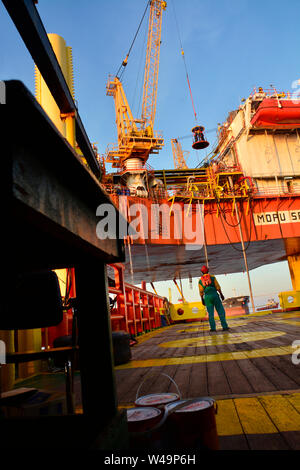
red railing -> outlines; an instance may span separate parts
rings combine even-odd
[[[124,270],[125,268],[123,264],[112,264],[109,269],[114,271],[114,279],[109,279],[109,287],[109,291],[110,297],[115,296],[114,303],[111,309],[111,325],[113,331],[120,330],[126,331],[133,336],[138,336],[145,332],[151,331],[162,326],[161,321],[161,314],[165,313],[164,306],[164,298],[154,293],[147,291],[144,282],[141,288],[125,282],[124,277]],[[73,319],[72,308],[64,310],[63,321],[56,326],[42,329],[42,345],[44,348],[53,347],[53,342],[57,337],[67,336],[72,334],[72,323]],[[66,291],[71,299],[76,297],[76,289],[74,268],[68,269]]]
[[[109,265],[114,269],[114,286],[109,286],[109,293],[116,296],[114,300],[114,304],[111,310],[112,330],[124,330],[128,332],[133,336],[137,336],[145,332],[151,331],[161,326],[161,315],[164,311],[164,298],[154,293],[150,292],[145,289],[145,284],[140,288],[124,281],[124,265],[120,264]]]

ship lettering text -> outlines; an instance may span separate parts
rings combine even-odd
[[[294,211],[280,211],[276,212],[276,211],[271,212],[255,213],[253,214],[254,216],[255,225],[282,224],[287,223],[300,222],[300,211],[296,210]]]

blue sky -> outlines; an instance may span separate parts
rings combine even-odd
[[[299,26],[300,10],[300,0],[289,0],[285,4],[280,0],[169,0],[163,19],[156,120],[154,129],[163,131],[165,146],[160,155],[149,158],[149,164],[155,168],[173,168],[173,161],[170,138],[188,135],[195,122],[174,14],[175,10],[199,123],[210,129],[216,128],[218,122],[223,122],[229,111],[239,106],[241,98],[248,96],[254,86],[268,87],[272,83],[278,90],[292,91],[292,82],[300,78],[300,30]],[[73,50],[75,85],[75,95],[81,117],[91,141],[97,143],[100,154],[104,153],[107,145],[116,141],[116,131],[113,98],[107,97],[105,87],[109,74],[115,74],[127,53],[145,8],[147,0],[39,0],[37,7],[48,33],[56,33],[62,36]],[[0,79],[19,79],[34,93],[33,62],[4,6],[0,2]],[[144,22],[129,59],[123,82],[125,91],[135,117],[140,115],[139,105],[143,76],[146,22]],[[292,289],[286,261],[280,264],[257,269],[250,273],[255,295]],[[223,283],[225,296],[233,296],[233,288],[237,288],[238,294],[248,294],[246,274],[219,276]],[[187,162],[190,167],[196,166],[212,148],[196,152],[191,149],[191,139],[182,140],[183,150],[191,151]],[[216,139],[215,132],[206,135],[212,145]],[[188,282],[186,291],[192,298],[198,291],[189,291]],[[170,283],[160,287],[166,294],[166,286]],[[174,301],[178,297],[174,289]]]

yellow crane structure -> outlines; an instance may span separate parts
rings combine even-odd
[[[181,144],[179,140],[175,138],[174,138],[172,139],[171,140],[172,149],[174,164],[174,168],[177,169],[187,169],[188,167],[186,161],[186,157],[188,156],[189,152],[185,151],[183,151]]]
[[[166,6],[166,2],[162,0],[149,0],[150,10],[148,28],[148,35],[143,90],[143,97],[141,119],[134,119],[123,88],[122,83],[118,77],[109,77],[106,89],[108,95],[114,97],[118,140],[118,144],[109,145],[106,152],[105,159],[106,163],[111,163],[113,168],[119,168],[123,171],[139,170],[143,169],[149,155],[157,153],[164,145],[162,134],[153,130],[156,108],[158,77],[160,52],[162,17],[162,13]],[[127,63],[128,55],[123,63],[124,67]]]

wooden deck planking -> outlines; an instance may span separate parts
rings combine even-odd
[[[300,432],[298,431],[289,431],[285,432],[281,432],[280,434],[286,442],[289,447],[289,449],[294,450],[300,450]]]
[[[291,448],[282,435],[277,433],[272,434],[259,434],[247,435],[246,439],[248,440],[249,450],[260,451],[268,450],[269,451],[287,450],[291,450]]]
[[[300,450],[300,416],[299,412],[287,398],[282,396],[267,396],[263,397],[260,397],[259,400],[268,414],[271,418],[279,432],[284,438],[291,449],[296,450]]]
[[[236,361],[224,361],[223,366],[226,375],[229,383],[232,394],[247,394],[253,392],[253,388],[249,380],[242,370],[238,362]]]
[[[166,375],[172,379],[175,372],[176,366],[171,366],[167,365],[162,367],[149,368],[145,377],[146,380],[144,382],[141,386],[139,393],[139,397],[154,393],[158,393],[167,392],[169,388],[170,384],[173,384],[170,380]],[[175,388],[172,388],[172,391],[176,392]],[[137,387],[141,384],[137,384]]]
[[[138,386],[141,382],[147,373],[147,369],[138,368],[140,369],[131,369],[120,371],[116,376],[116,385],[117,397],[119,405],[122,404],[133,403]]]
[[[250,382],[239,365],[238,361],[231,360],[221,362],[225,376],[226,376],[228,384],[230,390],[230,394],[238,394],[249,393],[254,392]],[[217,346],[217,350],[220,352],[229,352],[236,351],[240,350],[240,344],[227,344],[223,346]],[[230,329],[230,333],[225,333],[230,335],[232,331],[236,334],[242,327],[237,325]]]
[[[148,357],[154,358],[173,357],[183,357],[188,354],[191,356],[204,356],[205,353],[211,354],[217,352],[242,351],[245,349],[245,343],[230,345],[223,345],[213,346],[203,346],[194,348],[190,347],[186,348],[163,348],[159,346],[160,343],[170,339],[171,335],[174,339],[184,329],[186,338],[189,329],[196,328],[192,325],[185,326],[183,325],[176,325],[171,332],[165,331],[154,338],[151,338],[152,344],[147,346],[146,349],[142,343],[143,354],[139,354],[133,355],[133,359],[140,359]],[[240,393],[246,393],[251,391],[251,379],[256,369],[260,369],[258,361],[252,360],[253,364],[247,367],[241,362],[245,359],[241,361],[234,361],[223,362],[223,368],[227,373],[231,389],[236,393],[238,392],[238,387],[240,387]],[[217,381],[212,377],[221,373],[220,366],[211,364],[207,366],[210,372],[206,375],[210,377],[212,391],[213,390],[221,391],[220,384],[216,387],[212,385],[212,381]],[[260,380],[260,387],[255,386],[253,390],[260,391],[269,391],[273,389],[277,389],[275,385],[271,380]],[[255,331],[257,327],[261,327],[261,322],[249,322],[249,324],[241,327],[235,326],[234,331]],[[280,337],[266,341],[263,340],[259,342],[260,346],[270,347],[273,341],[280,346],[285,344]],[[290,378],[289,384],[284,388],[295,388],[295,383]],[[210,332],[203,330],[201,332],[202,336],[209,337]],[[199,336],[199,333],[190,333],[187,337],[192,337]],[[253,343],[249,343],[246,349],[253,350]],[[270,368],[274,367],[274,361],[272,367],[270,359]],[[221,379],[216,379],[219,384]],[[153,340],[155,340],[155,345],[153,345]],[[190,379],[192,385],[194,381]],[[260,375],[258,370],[256,374]],[[225,391],[223,386],[223,392]]]
[[[119,397],[121,403],[133,403],[138,386],[147,373],[156,373],[158,377],[143,386],[142,395],[158,392],[176,391],[171,381],[159,378],[159,373],[168,373],[177,384],[183,398],[202,396],[216,397],[219,408],[217,418],[218,431],[221,449],[236,450],[246,449],[257,450],[265,449],[274,450],[299,449],[300,437],[300,395],[289,390],[299,390],[300,380],[299,367],[292,364],[290,350],[291,342],[299,338],[300,330],[297,325],[274,321],[271,315],[265,317],[251,318],[245,323],[245,319],[228,319],[233,325],[227,334],[229,339],[231,334],[281,331],[285,334],[280,336],[238,343],[219,344],[221,340],[228,338],[221,330],[210,334],[206,323],[200,325],[186,324],[172,326],[133,347],[133,360],[152,359],[147,362],[136,362],[137,368],[116,370]],[[161,347],[160,343],[185,339],[191,339],[190,346]],[[204,343],[195,347],[192,338],[212,338],[220,336],[218,340],[209,340],[212,344]],[[251,351],[248,358],[243,353],[240,359],[239,352]],[[177,358],[174,364],[168,364],[168,358]],[[295,321],[300,316],[289,316],[290,321]],[[289,415],[288,421],[284,419],[285,413]],[[158,357],[164,360],[155,362]],[[232,352],[234,356],[226,356]],[[268,350],[274,355],[269,356]]]
[[[208,362],[207,366],[208,388],[208,393],[210,396],[231,394],[230,386],[226,375],[224,369],[222,360],[217,362]],[[207,352],[208,354],[223,352],[222,348],[219,346],[207,346]],[[210,335],[213,337],[216,335],[212,332]]]
[[[175,372],[173,378],[179,389],[181,396],[183,399],[188,398],[190,398],[190,383],[191,367],[188,365],[184,365],[180,366],[175,366]],[[173,389],[174,391],[174,386]]]
[[[191,371],[189,385],[188,396],[192,398],[202,396],[208,396],[209,394],[208,388],[207,371],[207,363],[199,363],[197,364],[192,364],[190,367]]]
[[[260,434],[264,434],[277,433],[277,429],[265,410],[261,403],[257,400],[252,398],[238,398],[233,400],[236,407],[237,413],[242,424],[243,430],[245,434],[256,434],[259,428]]]
[[[253,392],[263,392],[275,390],[273,384],[265,377],[257,366],[252,361],[252,359],[238,359],[235,361],[241,372],[241,376],[245,377],[246,381],[250,384],[250,389],[251,387]],[[236,392],[234,393],[243,393],[243,390],[239,386],[240,382],[234,385]],[[245,382],[244,381],[240,383],[245,386]],[[239,346],[238,344],[234,346]]]
[[[298,386],[297,382],[290,377],[283,371],[276,367],[276,361],[274,362],[272,357],[254,357],[249,359],[253,366],[256,367],[265,378],[267,380],[273,385],[274,390],[294,389]],[[278,338],[273,338],[268,340],[264,343],[264,347],[271,348],[277,345],[283,346],[285,344]],[[253,341],[246,344],[247,348],[257,350],[262,346],[262,342]],[[281,356],[275,356],[276,358]]]
[[[208,385],[208,370],[207,363],[205,362],[203,363],[199,363],[191,364],[190,367],[189,388],[187,392],[187,397],[194,398],[201,396],[209,396]],[[203,338],[205,332],[201,324],[198,335]],[[197,347],[195,347],[193,352],[196,357],[197,354]],[[203,351],[206,355],[207,349],[205,345]]]
[[[264,380],[263,390],[271,390],[272,388],[271,383],[275,389],[279,390],[284,389],[290,389],[297,388],[298,382],[294,380],[285,372],[276,366],[276,359],[281,356],[274,357],[258,358],[251,358],[250,361],[252,365],[251,366],[243,364],[239,360],[238,365],[245,371],[255,370],[254,367],[259,371],[255,374],[263,375],[268,381]],[[287,335],[285,335],[284,340],[282,336],[257,342],[242,343],[243,346],[236,344],[235,348],[240,349],[245,348],[245,344],[249,350],[255,348],[268,347],[272,347],[275,345],[282,345],[286,344]],[[274,330],[279,325],[276,323],[274,324],[269,321],[259,321],[257,322],[249,322],[247,330],[254,331],[258,328],[261,330]],[[286,366],[288,359],[284,355],[284,359],[283,360]],[[246,330],[245,325],[240,330]],[[294,338],[295,337],[291,337],[291,343]],[[295,376],[295,371],[293,371],[293,376]],[[251,373],[248,377],[251,378]],[[233,350],[232,346],[230,349]]]
[[[245,437],[248,445],[251,450],[299,450],[300,442],[300,415],[299,411],[300,394],[295,394],[290,396],[272,395],[271,396],[218,400],[217,429],[222,449],[246,448],[244,443],[238,438],[242,433]],[[294,399],[298,409],[291,405]],[[234,439],[228,439],[229,435]]]
[[[246,435],[229,435],[227,436],[219,436],[219,442],[220,450],[222,451],[243,450],[250,450]]]
[[[293,431],[300,431],[300,415],[296,408],[292,404],[286,397],[280,396],[274,396],[263,396],[258,398],[258,400],[262,405],[266,411],[273,421],[277,428],[280,432]]]

